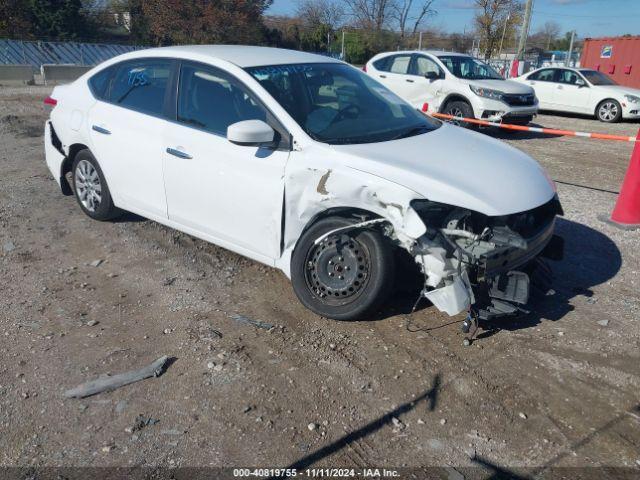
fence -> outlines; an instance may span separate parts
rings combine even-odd
[[[30,65],[38,71],[44,64],[64,64],[86,66],[96,65],[115,56],[142,48],[138,46],[107,44],[101,44],[70,42],[53,42],[27,41],[0,39],[0,64],[11,65]]]

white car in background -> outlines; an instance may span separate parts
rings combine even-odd
[[[619,85],[605,74],[596,70],[558,67],[547,67],[538,69],[514,79],[519,82],[533,87],[539,100],[539,109],[591,115],[602,121],[609,123],[617,122],[623,119],[640,119],[640,90]]]
[[[382,53],[375,56],[365,65],[364,69],[367,73],[418,109],[422,109],[426,102],[429,110],[460,117],[481,119],[523,125],[529,123],[538,110],[538,103],[533,89],[516,82],[504,79],[489,65],[468,55],[441,51],[403,51]]]
[[[259,47],[198,45],[141,50],[116,57],[94,68],[71,84],[56,87],[45,103],[54,106],[45,129],[46,163],[64,193],[75,195],[82,211],[95,220],[109,220],[128,210],[281,270],[292,279],[294,291],[303,304],[318,314],[335,319],[361,319],[373,313],[393,290],[396,253],[399,249],[412,257],[424,276],[424,294],[435,306],[451,315],[473,308],[480,318],[518,312],[528,298],[528,273],[542,253],[560,244],[553,234],[556,215],[562,212],[553,182],[539,165],[526,154],[499,141],[440,122],[421,113],[368,76],[344,62],[308,53]]]

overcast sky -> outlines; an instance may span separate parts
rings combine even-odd
[[[613,36],[627,34],[640,35],[640,0],[534,0],[534,10],[531,31],[535,31],[547,21],[552,20],[561,25],[564,32],[575,29],[580,37]],[[461,32],[465,29],[471,29],[474,13],[473,0],[435,0],[434,7],[438,12],[437,16],[430,20],[430,24],[441,27],[448,32]],[[288,15],[293,13],[298,0],[274,0],[272,7],[268,10],[268,14]],[[419,0],[413,1],[419,4]]]

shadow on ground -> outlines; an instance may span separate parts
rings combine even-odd
[[[548,262],[553,273],[553,281],[552,288],[555,293],[533,295],[530,307],[532,313],[519,317],[511,317],[499,318],[485,324],[485,330],[478,338],[488,337],[500,330],[517,330],[536,326],[544,319],[554,321],[562,319],[566,314],[574,309],[572,302],[576,297],[592,298],[594,294],[592,288],[606,282],[615,276],[622,266],[622,257],[615,243],[606,235],[585,225],[558,217],[556,231],[565,241],[565,255],[562,261]]]
[[[390,411],[384,415],[374,420],[360,428],[349,433],[341,437],[335,441],[304,457],[297,460],[285,469],[304,469],[340,451],[355,442],[376,432],[385,426],[393,423],[394,419],[401,420],[401,416],[416,408],[424,402],[429,412],[433,411],[436,407],[441,383],[441,379],[440,374],[436,374],[431,387],[420,395]]]

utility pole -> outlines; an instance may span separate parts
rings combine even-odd
[[[570,62],[571,60],[573,47],[575,34],[575,30],[574,29],[571,33],[570,45],[569,48],[567,57],[565,61],[565,66],[570,66]]]
[[[422,50],[422,37],[423,33],[421,30],[419,33],[419,41],[418,50]]]
[[[506,33],[507,25],[510,19],[510,13],[509,13],[505,21],[503,32],[501,39],[499,50],[498,58],[500,60],[503,47],[504,38]]]
[[[342,31],[341,52],[341,60],[345,61],[345,33],[343,29]]]
[[[523,60],[526,47],[526,43],[529,31],[532,9],[533,4],[533,0],[527,0],[522,28],[516,56],[517,60]]]
[[[331,32],[327,32],[327,53],[331,54],[330,53],[330,38]]]

